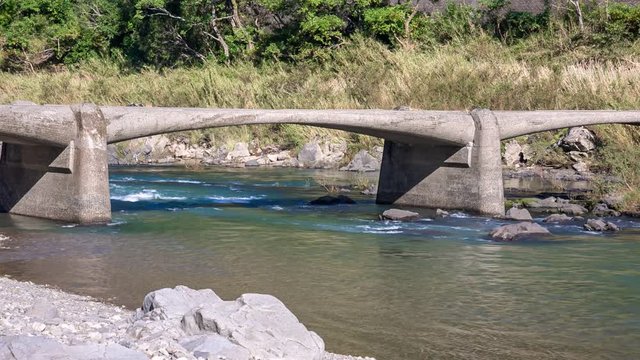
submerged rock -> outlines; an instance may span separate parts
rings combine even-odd
[[[522,222],[520,223],[501,226],[491,231],[489,235],[495,240],[500,241],[511,241],[515,240],[519,237],[527,235],[547,235],[551,233],[548,230],[538,224],[531,222]]]
[[[520,221],[532,221],[533,219],[531,215],[528,210],[514,207],[513,207],[507,211],[505,217],[508,219]]]
[[[608,231],[618,231],[621,229],[617,225],[611,222],[605,221],[601,219],[590,219],[584,224],[584,228],[589,231],[603,232]]]
[[[573,218],[568,216],[565,214],[552,214],[544,219],[543,222],[548,223],[555,223],[568,222],[573,220]]]
[[[420,218],[420,214],[415,212],[397,209],[390,209],[383,212],[382,217],[385,219],[397,221],[402,221],[415,220]]]
[[[310,205],[330,205],[351,204],[357,204],[354,200],[349,197],[344,195],[332,196],[327,195],[316,199],[309,202]]]

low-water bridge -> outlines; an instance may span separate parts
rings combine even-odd
[[[99,223],[111,221],[111,212],[108,175],[107,144],[159,134],[216,127],[261,124],[300,124],[355,132],[385,139],[385,143],[377,197],[377,203],[449,209],[461,209],[489,215],[504,215],[504,198],[500,146],[501,140],[542,131],[585,125],[620,123],[640,124],[640,111],[494,111],[479,109],[470,111],[328,110],[264,110],[97,106],[89,104],[69,105],[38,105],[17,103],[13,105],[0,105],[0,140],[3,144],[0,160],[0,211],[24,215],[80,223]]]

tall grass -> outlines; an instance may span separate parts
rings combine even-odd
[[[347,45],[334,51],[331,63],[303,63],[267,62],[257,65],[246,61],[230,64],[207,63],[200,67],[163,70],[146,69],[136,72],[124,71],[112,62],[95,60],[61,72],[38,72],[26,74],[0,73],[0,103],[9,103],[16,100],[29,100],[39,103],[66,103],[89,102],[107,105],[122,105],[137,103],[158,106],[249,108],[342,108],[365,109],[370,108],[391,109],[398,106],[409,106],[416,109],[460,110],[483,107],[499,110],[570,109],[640,109],[640,40],[603,57],[579,46],[571,49],[561,48],[567,39],[555,43],[551,37],[540,35],[512,45],[506,45],[487,36],[480,35],[470,40],[421,50],[416,47],[393,50],[372,40],[356,37]],[[192,141],[210,141],[223,142],[236,137],[248,141],[256,138],[263,144],[270,142],[281,143],[296,147],[312,137],[341,137],[350,142],[350,149],[355,152],[367,142],[372,146],[380,142],[337,132],[291,125],[216,129],[191,134]],[[621,144],[637,148],[638,140],[629,129],[618,127],[605,127],[597,133],[611,149],[620,149]],[[601,155],[605,168],[621,173],[611,156]],[[618,150],[618,157],[630,153]]]

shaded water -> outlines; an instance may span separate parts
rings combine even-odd
[[[329,351],[375,356],[379,359],[457,358],[462,359],[629,359],[640,358],[640,222],[624,219],[615,220],[626,230],[616,235],[589,234],[576,225],[552,226],[553,237],[508,244],[488,242],[486,234],[501,221],[458,214],[451,218],[402,223],[378,221],[377,214],[386,208],[375,205],[373,199],[354,195],[359,204],[334,207],[310,207],[305,202],[324,194],[314,179],[329,176],[334,181],[349,181],[350,174],[281,169],[183,171],[172,169],[143,168],[139,169],[112,169],[111,178],[114,223],[103,227],[70,227],[57,223],[1,214],[0,231],[14,238],[8,249],[0,250],[0,272],[25,280],[52,284],[78,293],[89,294],[134,308],[149,290],[183,284],[198,288],[212,288],[225,299],[232,299],[245,292],[270,293],[280,298],[308,327],[318,332],[325,340]]]

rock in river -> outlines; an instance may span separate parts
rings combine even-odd
[[[501,226],[491,231],[490,235],[494,240],[501,241],[511,241],[516,239],[519,237],[527,235],[547,235],[551,233],[545,228],[535,223],[529,222],[520,222],[522,223]]]
[[[572,221],[573,219],[574,218],[568,216],[565,214],[552,214],[544,219],[543,222],[548,223],[558,223]]]
[[[514,207],[513,207],[507,211],[505,217],[508,219],[520,221],[532,221],[533,219],[531,215],[528,210]]]
[[[390,209],[385,211],[382,215],[383,218],[388,220],[401,221],[414,220],[419,218],[420,214],[413,212],[404,210],[394,209]]]
[[[310,205],[330,205],[351,204],[357,204],[354,200],[349,197],[344,195],[332,196],[327,195],[316,199],[309,202]]]
[[[595,231],[599,232],[610,231],[620,231],[619,227],[615,224],[611,222],[605,221],[601,219],[589,219],[585,225],[584,223],[584,228],[589,231]]]

